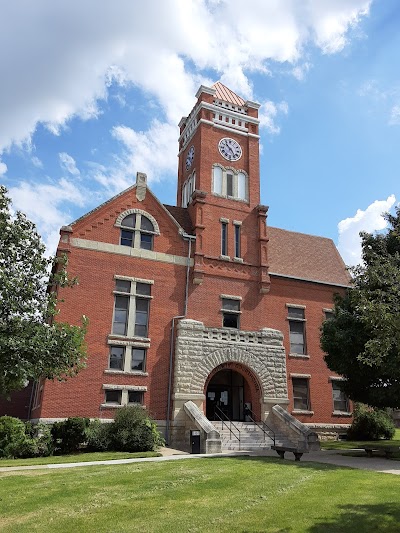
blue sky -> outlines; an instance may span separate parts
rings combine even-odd
[[[24,211],[35,222],[51,253],[55,250],[60,225],[67,224],[133,183],[137,171],[147,172],[152,189],[163,203],[176,203],[178,120],[192,109],[197,88],[220,80],[244,98],[261,102],[261,199],[269,207],[269,225],[333,238],[348,265],[360,262],[359,231],[382,230],[386,225],[380,213],[393,209],[399,199],[400,137],[400,5],[398,0],[165,0],[98,2],[94,0],[58,2],[47,0],[12,2],[0,0],[0,66],[2,74],[0,89],[0,181],[9,189],[15,208]]]

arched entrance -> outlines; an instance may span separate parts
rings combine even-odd
[[[258,418],[260,407],[260,388],[258,383],[253,375],[244,365],[237,363],[225,363],[215,368],[208,378],[205,389],[206,403],[205,407],[206,417],[210,420],[216,420],[220,419],[221,413],[217,410],[221,410],[224,415],[231,420],[238,421],[246,420],[245,407],[251,408]]]

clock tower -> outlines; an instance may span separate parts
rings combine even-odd
[[[267,208],[260,205],[259,134],[258,103],[246,101],[218,81],[211,87],[201,86],[196,94],[197,102],[188,116],[181,119],[180,124],[177,205],[188,210],[194,227],[196,238],[194,257],[193,284],[201,285],[207,275],[213,276],[216,270],[230,276],[250,280],[257,268],[260,293],[269,291],[269,279],[267,268],[267,240],[265,223]]]

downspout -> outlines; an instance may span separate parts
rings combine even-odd
[[[191,248],[192,241],[196,240],[196,236],[190,235],[186,233],[182,233],[182,238],[189,241],[188,252],[186,274],[185,299],[184,304],[184,314],[175,316],[172,318],[171,329],[170,346],[169,369],[168,389],[167,406],[166,433],[166,444],[169,445],[170,421],[171,395],[172,386],[173,368],[173,356],[174,342],[175,324],[175,320],[181,319],[187,317],[188,299],[189,277],[190,270]]]

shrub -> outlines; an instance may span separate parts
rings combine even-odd
[[[36,456],[49,456],[53,454],[54,448],[53,440],[51,432],[51,426],[47,424],[40,423],[36,424],[32,424],[28,422],[26,424],[26,434],[31,438],[35,440],[36,444]]]
[[[87,449],[91,451],[106,451],[110,449],[111,445],[111,435],[112,423],[102,423],[97,419],[92,421],[91,421],[89,426],[87,430]]]
[[[128,406],[120,409],[117,413],[113,424],[110,429],[112,449],[116,451],[136,452],[143,451],[149,451],[153,450],[159,445],[161,437],[156,429],[155,423],[149,418],[147,413],[141,406]]]
[[[59,453],[63,454],[77,451],[82,444],[87,440],[87,429],[89,426],[90,420],[87,418],[73,417],[60,422],[54,423],[51,430],[55,448]]]
[[[19,419],[8,416],[0,417],[0,457],[18,457],[17,453],[19,448],[23,447],[27,437],[25,431],[25,424]]]
[[[363,404],[356,404],[354,412],[354,419],[352,424],[348,431],[348,438],[352,440],[364,440],[366,441],[384,439],[392,439],[395,433],[395,427],[392,419],[385,411],[371,408]]]

